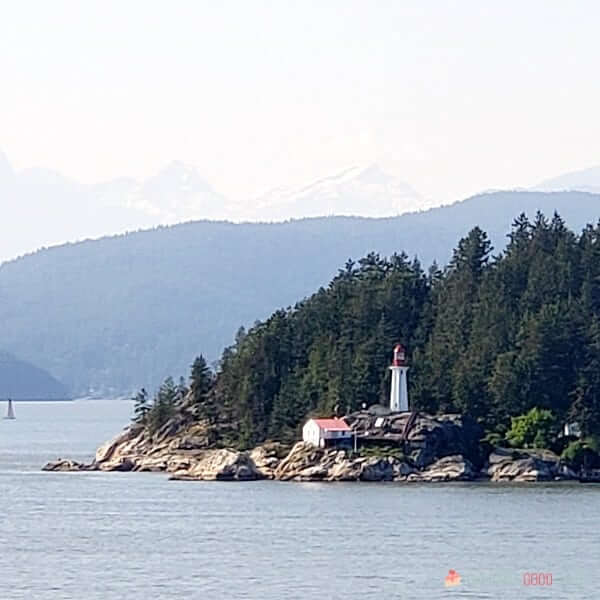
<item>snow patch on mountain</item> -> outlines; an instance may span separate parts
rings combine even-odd
[[[600,193],[600,166],[596,166],[590,168],[569,172],[556,177],[545,180],[533,188],[535,191],[583,191],[593,193]]]
[[[426,199],[407,183],[384,171],[377,164],[366,167],[352,167],[334,175],[323,178],[299,188],[276,188],[250,202],[246,217],[250,220],[276,221],[297,218],[336,215],[347,215],[373,217],[384,217],[393,216],[434,206],[435,203]]]
[[[218,192],[202,177],[197,169],[180,161],[173,162],[153,176],[141,181],[124,177],[96,184],[83,184],[52,170],[36,168],[15,172],[4,155],[0,152],[0,197],[11,202],[11,208],[0,228],[0,260],[8,259],[40,247],[112,234],[193,220],[274,221],[333,215],[380,217],[393,216],[430,207],[433,203],[425,199],[408,184],[375,165],[364,167],[352,167],[297,188],[275,188],[259,197],[243,202],[233,202]]]

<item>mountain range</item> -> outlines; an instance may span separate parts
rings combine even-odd
[[[200,353],[215,361],[224,347],[232,342],[238,327],[251,325],[277,308],[291,305],[327,283],[349,258],[358,259],[373,250],[384,255],[404,251],[411,257],[418,255],[425,267],[435,260],[444,265],[457,240],[477,224],[489,233],[497,252],[502,250],[513,219],[522,211],[532,216],[540,209],[550,216],[556,209],[572,228],[579,229],[589,222],[596,222],[600,213],[600,195],[581,192],[511,192],[486,193],[449,206],[389,218],[325,217],[277,223],[240,223],[199,221],[49,248],[0,265],[0,337],[2,348],[45,369],[69,387],[73,393],[115,395],[143,386],[154,387],[167,375],[187,374],[193,358]]]
[[[392,217],[437,206],[441,202],[423,196],[408,183],[386,171],[376,164],[355,166],[300,186],[274,188],[256,197],[235,201],[216,190],[195,167],[179,161],[172,162],[153,176],[140,181],[126,176],[95,184],[84,184],[49,169],[35,167],[16,172],[0,150],[0,197],[11,210],[5,210],[0,229],[0,261],[13,258],[39,248],[56,245],[65,241],[78,241],[199,219],[224,220],[235,222],[272,222],[311,217],[333,216]],[[600,193],[600,166],[562,175],[542,182],[532,189],[538,191],[559,191],[574,190]]]
[[[204,179],[196,168],[178,161],[171,163],[154,176],[142,181],[124,177],[97,184],[82,184],[51,170],[36,168],[16,172],[4,155],[0,152],[0,198],[9,206],[0,225],[0,260],[13,258],[38,248],[52,246],[67,240],[74,241],[199,219],[239,221],[277,221],[295,218],[330,215],[393,216],[433,205],[410,186],[375,165],[362,168],[355,167],[298,188],[273,189],[259,197],[238,202],[232,201],[217,191]]]
[[[600,193],[600,166],[589,168],[571,172],[552,178],[546,180],[537,185],[535,189],[541,191],[557,191],[574,190],[585,191],[595,193]]]
[[[428,208],[435,204],[431,201],[426,199],[411,186],[386,172],[375,164],[364,168],[354,167],[299,188],[276,188],[249,203],[253,208],[247,215],[247,220],[282,221],[289,219],[326,216],[359,216],[376,217],[395,216]]]

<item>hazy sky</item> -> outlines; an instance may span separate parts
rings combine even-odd
[[[412,185],[424,195],[448,202],[488,188],[530,186],[547,177],[600,163],[600,3],[592,1],[499,1],[301,0],[90,1],[0,1],[0,147],[18,170],[40,164],[89,183],[125,174],[145,178],[176,158],[196,165],[216,189],[234,198],[247,198],[279,185],[296,185],[350,166],[377,162]]]

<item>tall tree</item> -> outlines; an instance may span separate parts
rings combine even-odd
[[[444,410],[456,410],[467,401],[458,394],[469,389],[464,386],[453,386],[454,377],[460,374],[460,370],[469,367],[464,355],[470,338],[474,309],[478,295],[479,287],[492,248],[485,232],[476,226],[468,235],[460,241],[451,261],[439,284],[435,286],[433,296],[433,312],[434,324],[425,352],[424,360],[429,369],[421,375],[428,378],[430,408]]]
[[[213,385],[213,374],[204,357],[200,354],[194,361],[191,368],[190,383],[190,391],[192,399],[195,404],[199,404],[205,401],[208,393]]]
[[[435,265],[425,273],[418,261],[398,253],[386,260],[375,253],[345,265],[329,284],[291,308],[276,311],[270,318],[237,335],[235,344],[224,351],[216,375],[212,375],[202,356],[193,364],[189,395],[181,410],[189,410],[190,398],[199,417],[211,416],[217,443],[250,446],[268,438],[290,441],[298,437],[299,426],[308,415],[343,414],[364,405],[387,402],[389,375],[387,367],[393,345],[399,341],[408,347],[410,367],[409,388],[412,406],[427,411],[457,411],[477,418],[488,430],[506,433],[516,418],[537,409],[550,412],[557,426],[569,419],[579,421],[587,434],[600,434],[600,250],[600,225],[590,225],[577,237],[556,214],[549,220],[539,213],[531,222],[524,214],[515,219],[506,251],[495,257],[486,234],[477,227],[459,242],[449,265],[442,271]],[[160,392],[151,413],[160,408]]]
[[[177,387],[172,377],[167,377],[160,387],[156,395],[151,409],[147,415],[147,421],[149,429],[154,433],[161,429],[169,420],[175,416],[176,412]]]
[[[133,421],[142,425],[146,425],[147,417],[148,413],[151,409],[147,391],[142,387],[137,393],[133,399],[134,401],[134,417]]]

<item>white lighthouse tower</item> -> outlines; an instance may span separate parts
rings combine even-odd
[[[398,343],[394,348],[394,358],[391,366],[389,367],[392,373],[391,379],[390,408],[392,412],[407,412],[409,409],[408,399],[407,380],[406,352],[405,347]]]

